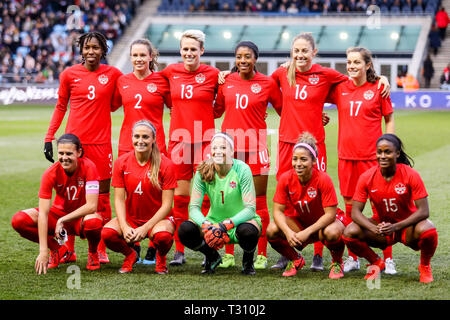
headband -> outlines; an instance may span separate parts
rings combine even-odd
[[[251,49],[254,53],[255,54],[255,58],[258,59],[259,55],[259,50],[257,46],[253,42],[249,41],[242,41],[236,46],[235,50],[235,54],[239,47],[247,47]]]
[[[143,125],[149,127],[152,131],[155,137],[156,137],[156,129],[151,122],[147,121],[139,121],[135,123],[133,127],[133,132],[134,130],[137,126]]]
[[[212,143],[214,139],[220,137],[225,139],[231,146],[234,151],[234,143],[233,139],[229,136],[223,133],[219,132],[220,133],[216,133],[211,140],[211,144]]]
[[[297,148],[302,147],[307,149],[311,152],[315,159],[316,157],[317,159],[317,155],[313,148],[308,144],[304,143],[298,143],[294,146],[293,151]]]

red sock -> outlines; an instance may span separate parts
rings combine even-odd
[[[229,244],[231,245],[225,245],[225,253],[228,254],[234,255],[234,244]]]
[[[345,242],[346,246],[359,256],[364,258],[370,262],[372,264],[376,262],[379,258],[377,254],[366,244],[368,243],[363,242],[358,239],[351,238],[347,238],[342,236],[342,238]]]
[[[205,194],[203,200],[202,204],[201,209],[202,214],[206,217],[209,211],[210,207],[210,200],[207,194]]]
[[[258,241],[258,250],[257,255],[263,255],[267,258],[267,240],[266,231],[268,226],[270,222],[270,217],[267,205],[267,197],[266,195],[256,196],[256,213],[260,216],[262,224],[262,231],[260,237]]]
[[[323,254],[323,248],[324,246],[322,242],[319,241],[314,243],[314,255],[320,255],[322,258]]]
[[[429,265],[430,261],[434,254],[437,247],[438,241],[438,236],[437,232],[435,228],[426,231],[420,234],[419,239],[418,245],[421,252],[420,263],[422,265]]]
[[[74,246],[75,244],[75,235],[68,235],[68,239],[65,243],[64,245],[68,248],[68,251],[75,252]]]
[[[385,260],[389,258],[392,259],[392,246],[390,246],[386,247],[383,251],[383,255],[384,259]]]
[[[171,249],[173,242],[173,236],[170,232],[164,231],[160,231],[155,234],[153,238],[153,242],[157,250],[157,254],[162,256],[166,256],[167,252]]]
[[[352,222],[351,213],[352,209],[352,205],[350,204],[345,204],[345,214],[350,224]],[[351,253],[350,247],[349,249],[347,245],[348,253],[348,255],[354,259],[355,260],[359,259],[358,258],[358,256],[352,252]]]
[[[22,237],[26,239],[34,242],[39,243],[39,239],[38,226],[28,214],[23,211],[18,211],[13,217],[11,221],[12,226]],[[47,241],[49,249],[53,251],[57,250],[61,247],[58,243],[53,236],[48,236]]]
[[[297,259],[298,255],[295,249],[291,247],[286,239],[278,238],[277,239],[269,240],[269,242],[273,249],[288,259],[292,261]]]
[[[115,230],[111,228],[103,228],[101,232],[101,236],[103,240],[107,247],[113,251],[121,253],[126,256],[130,255],[131,254],[133,249],[129,247],[127,243],[122,236],[120,236],[118,232]]]
[[[178,229],[179,225],[183,222],[189,218],[189,213],[188,208],[190,200],[190,196],[175,195],[174,197],[174,201],[173,216],[175,220]],[[176,231],[174,236],[175,244],[175,250],[184,253],[184,246],[180,241],[178,237],[178,233]]]
[[[341,236],[338,240],[334,241],[325,241],[325,245],[330,251],[332,257],[332,261],[335,262],[342,263],[342,258],[345,248],[345,244]]]
[[[150,248],[151,247],[155,248],[155,246],[152,240],[149,240],[148,248],[149,247]]]
[[[88,251],[91,253],[96,253],[97,251],[97,247],[101,239],[101,233],[103,226],[103,222],[101,219],[95,218],[91,218],[93,219],[86,220],[83,222],[83,226],[84,232],[88,241]]]

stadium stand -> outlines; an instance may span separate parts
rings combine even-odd
[[[97,1],[91,0],[79,1],[42,1],[24,0],[20,1],[8,0],[0,2],[0,83],[4,85],[8,83],[52,83],[57,81],[59,74],[66,66],[78,63],[80,59],[76,40],[81,33],[95,30],[103,33],[108,39],[110,49],[120,37],[131,20],[142,1],[138,0],[116,1]]]

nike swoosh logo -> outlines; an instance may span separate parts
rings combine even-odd
[[[129,87],[129,85],[125,86],[123,86],[123,89],[125,89]]]
[[[235,86],[227,86],[227,88],[233,88]]]
[[[295,192],[290,192],[289,190],[289,194],[295,194]]]
[[[181,77],[180,76],[173,76],[173,79],[177,79]]]
[[[124,172],[124,174],[130,174],[132,172]]]
[[[350,93],[342,93],[342,95],[348,95]]]
[[[81,79],[74,79],[74,83],[75,82],[81,81]]]
[[[62,187],[64,185],[62,184],[58,184],[57,187]]]
[[[375,189],[371,190],[371,192],[376,192],[377,190],[378,189]]]

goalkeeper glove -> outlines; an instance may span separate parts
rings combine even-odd
[[[45,142],[44,149],[44,154],[47,160],[53,163],[54,163],[53,154],[53,149],[52,142]]]

